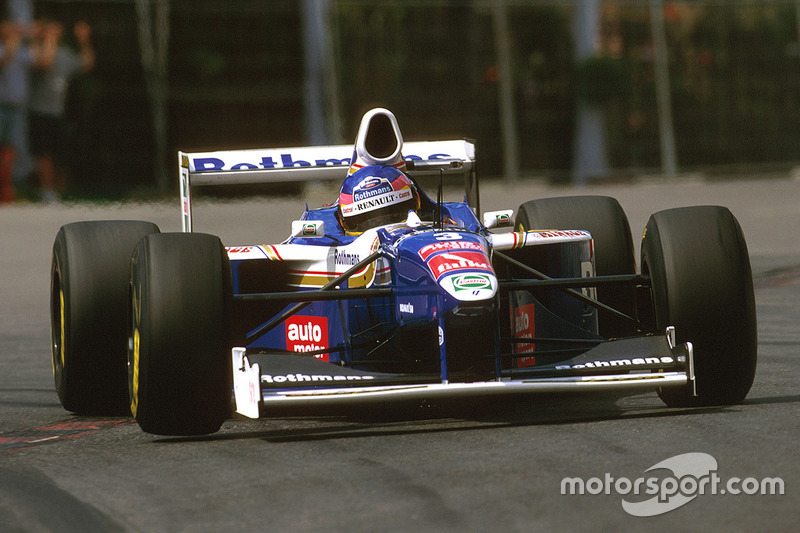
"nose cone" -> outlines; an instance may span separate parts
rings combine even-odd
[[[427,242],[419,247],[417,254],[425,263],[432,276],[441,287],[456,300],[466,302],[474,302],[492,299],[496,294],[498,286],[497,279],[488,255],[488,245],[484,238],[478,235],[464,232],[437,232],[424,235]]]

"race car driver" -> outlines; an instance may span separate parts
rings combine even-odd
[[[368,229],[383,225],[404,222],[408,217],[409,211],[417,212],[420,206],[420,196],[414,183],[405,173],[393,166],[372,165],[361,168],[345,179],[340,191],[338,217],[345,231],[352,235],[359,234]]]

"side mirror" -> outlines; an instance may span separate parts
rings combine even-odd
[[[297,237],[308,238],[321,237],[325,237],[325,228],[324,221],[297,220],[292,222],[291,231],[291,237]]]
[[[483,224],[488,229],[503,227],[509,227],[513,226],[513,215],[514,211],[509,209],[510,210],[505,210],[489,212],[484,213],[483,218]]]

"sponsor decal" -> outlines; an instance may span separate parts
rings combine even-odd
[[[226,250],[229,254],[234,254],[249,253],[255,248],[252,246],[242,246],[238,247],[227,247]]]
[[[295,374],[275,375],[263,374],[260,379],[264,383],[277,384],[290,383],[295,384],[300,383],[327,382],[356,381],[363,381],[375,379],[373,375],[340,375],[318,374],[311,374],[293,373]]]
[[[305,236],[310,235],[316,235],[318,225],[315,223],[304,223],[302,226],[301,234]]]
[[[358,253],[353,253],[341,252],[337,249],[334,249],[333,253],[334,255],[334,261],[336,265],[349,266],[353,266],[359,263],[361,259]]]
[[[356,186],[353,191],[353,201],[357,202],[380,195],[393,192],[393,188],[387,179],[372,176],[374,177],[367,177]]]
[[[511,222],[511,217],[509,213],[501,213],[495,216],[497,226],[508,226],[512,225]]]
[[[465,240],[461,234],[453,232],[445,232],[437,235],[437,241],[419,248],[418,255],[425,261],[437,280],[448,274],[454,273],[460,270],[478,270],[494,274],[485,246],[479,242]],[[466,290],[493,289],[491,282],[488,277],[478,278],[466,278],[461,277],[453,279],[453,291]],[[471,283],[478,283],[478,286],[467,286]]]
[[[259,162],[245,162],[227,165],[225,161],[216,157],[197,157],[193,158],[195,172],[210,171],[233,170],[245,170],[268,169],[319,166],[317,167],[332,166],[349,165],[350,161],[349,157],[341,159],[334,158],[326,159],[316,159],[313,163],[299,159],[295,159],[293,155],[289,153],[281,153],[277,158],[270,156],[262,156]]]
[[[340,152],[332,153],[323,147],[322,151],[327,155],[342,155],[346,157],[339,157],[317,158],[309,157],[302,159],[302,154],[308,154],[312,151],[319,155],[319,151],[303,149],[294,154],[290,153],[270,151],[270,155],[253,155],[251,160],[247,155],[234,152],[225,155],[229,157],[246,157],[250,160],[234,163],[232,159],[225,160],[216,156],[201,154],[192,157],[194,172],[236,170],[277,169],[299,167],[350,167],[352,159],[352,147]],[[445,153],[435,153],[427,156],[419,155],[405,155],[405,160],[453,159],[453,155]],[[395,165],[401,167],[405,165],[404,161]],[[354,172],[353,167],[361,168],[354,164],[350,173]],[[188,158],[185,166],[188,166]]]
[[[423,260],[427,261],[428,257],[437,252],[457,250],[471,250],[485,252],[484,248],[480,243],[465,241],[442,241],[427,245],[421,248],[418,253]]]
[[[379,195],[356,201],[352,205],[342,207],[342,216],[350,216],[373,210],[381,207],[398,203],[407,200],[412,197],[411,189],[405,188],[398,191],[382,191]]]
[[[544,238],[553,238],[576,237],[585,237],[587,234],[587,232],[580,230],[559,230],[557,231],[541,231],[535,232],[539,237]]]
[[[481,274],[465,274],[454,277],[452,281],[455,291],[458,292],[466,290],[472,291],[473,290],[485,289],[492,290],[492,284],[491,279],[489,276]]]
[[[398,311],[401,318],[409,318],[415,316],[423,316],[426,318],[430,318],[430,304],[429,300],[432,299],[427,295],[409,295],[398,298]]]
[[[428,266],[436,277],[438,279],[447,274],[455,272],[459,270],[480,270],[493,273],[493,270],[486,254],[482,252],[464,251],[457,251],[438,254],[432,257],[428,261]]]
[[[534,319],[535,313],[535,305],[534,303],[513,307],[512,318],[515,337],[522,338],[533,338],[535,335],[535,323]],[[535,343],[514,343],[513,350],[514,353],[535,353]],[[523,368],[535,365],[535,357],[524,357],[517,359],[517,368]]]
[[[320,350],[328,347],[328,329],[326,317],[304,316],[295,315],[289,318],[285,321],[286,333],[286,348],[291,351],[298,352],[307,352]],[[313,357],[326,361],[329,361],[329,354],[326,353],[322,354],[317,354]]]
[[[650,365],[667,364],[675,364],[675,359],[670,356],[662,356],[660,357],[651,357],[627,359],[624,358],[620,359],[605,361],[596,361],[579,364],[569,365],[557,365],[554,367],[558,370],[611,367],[624,367]]]
[[[269,257],[264,248],[257,246],[236,246],[226,247],[226,251],[229,257],[233,260],[238,260],[258,258]]]
[[[473,272],[465,273],[454,273],[446,274],[437,280],[441,287],[453,297],[460,301],[473,301],[486,300],[492,298],[496,292],[497,284],[496,277],[491,273],[487,271],[485,274]]]

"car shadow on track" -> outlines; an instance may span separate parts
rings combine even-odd
[[[579,424],[613,420],[687,416],[731,411],[730,407],[684,408],[670,408],[663,405],[654,394],[623,398],[589,395],[580,397],[559,395],[531,398],[497,398],[371,407],[367,409],[330,409],[312,416],[301,412],[276,413],[274,417],[251,421],[238,418],[228,421],[219,433],[201,437],[156,437],[153,442],[166,443],[259,439],[275,443],[467,431],[541,425]]]
[[[800,403],[800,395],[789,395],[787,396],[766,397],[746,398],[742,404],[743,405],[764,405],[788,403]]]

